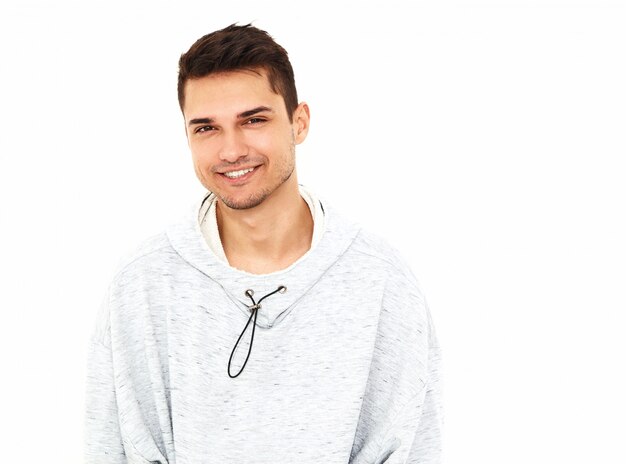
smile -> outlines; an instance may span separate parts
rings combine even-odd
[[[238,170],[219,173],[222,181],[231,186],[241,186],[247,184],[253,177],[257,175],[257,171],[264,165],[260,165]]]
[[[250,168],[236,171],[227,172],[223,173],[226,177],[228,177],[232,179],[241,177],[250,172],[254,170],[256,168],[252,167],[254,168]]]

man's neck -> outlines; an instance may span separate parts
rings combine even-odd
[[[313,220],[309,207],[300,194],[296,179],[290,179],[275,191],[258,206],[244,210],[230,209],[218,200],[216,206],[218,228],[224,252],[231,266],[255,274],[271,273],[288,267],[310,249],[313,230]]]

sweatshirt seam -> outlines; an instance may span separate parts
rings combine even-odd
[[[128,433],[125,430],[121,421],[118,418],[119,426],[120,424],[120,429],[125,437],[123,441],[125,448],[127,443],[128,444],[136,456],[142,460],[142,464],[150,464],[154,461],[147,460],[143,455],[137,448],[137,447],[130,438]],[[125,453],[126,457],[127,455],[126,451]]]
[[[371,254],[361,250],[355,250],[356,253],[360,253],[360,254],[374,258],[384,263],[386,263],[393,266],[397,268],[394,263],[390,260],[378,255]]]
[[[155,249],[152,249],[132,258],[130,261],[123,263],[119,269],[115,273],[112,278],[112,280],[117,280],[123,272],[124,272],[134,263],[139,260],[147,257],[152,254],[160,251],[167,248],[173,249],[168,237],[168,244],[163,245]]]
[[[384,257],[372,254],[356,249],[358,250],[353,250],[357,253],[374,258],[387,265],[392,267],[394,271],[398,272],[401,276],[406,276],[404,269],[392,260],[388,259]]]

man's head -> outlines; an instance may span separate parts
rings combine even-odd
[[[253,27],[233,25],[200,38],[181,58],[178,87],[180,104],[185,122],[185,128],[196,174],[201,183],[229,208],[239,210],[253,208],[271,197],[286,200],[299,194],[295,166],[295,146],[306,138],[309,125],[309,110],[306,103],[297,101],[292,69],[284,49],[274,42],[268,34]],[[277,201],[270,204],[278,205],[285,202]]]
[[[195,79],[223,72],[245,70],[264,70],[268,78],[271,90],[283,97],[288,116],[293,118],[293,113],[298,105],[298,100],[293,70],[285,49],[275,42],[268,33],[250,25],[232,25],[206,35],[197,40],[180,58],[179,63],[178,88],[178,97],[180,108],[184,113],[185,95],[185,85],[189,79]]]

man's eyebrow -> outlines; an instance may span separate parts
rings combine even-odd
[[[191,119],[188,124],[188,126],[194,125],[197,124],[210,124],[214,122],[215,121],[211,118],[198,118],[194,119]]]
[[[263,112],[268,112],[272,113],[273,109],[269,107],[264,106],[260,106],[255,108],[248,110],[238,114],[237,117],[239,119],[243,119],[254,115]],[[214,118],[194,118],[189,121],[188,126],[199,124],[210,124],[214,122]]]
[[[269,107],[264,106],[260,106],[249,110],[245,111],[237,115],[237,118],[240,119],[246,118],[261,112],[273,112],[273,110]]]

